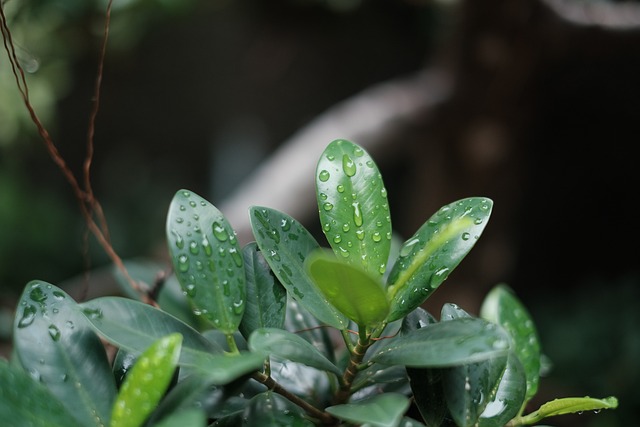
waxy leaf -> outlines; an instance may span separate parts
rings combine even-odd
[[[307,420],[303,411],[298,407],[285,398],[270,391],[253,396],[243,414],[243,427],[312,427],[315,425],[311,421]]]
[[[509,354],[506,367],[494,396],[487,404],[478,421],[479,427],[502,427],[517,415],[524,402],[526,389],[526,383],[525,372],[520,361],[512,350]]]
[[[110,427],[140,427],[155,408],[163,396],[172,379],[178,361],[181,348],[182,338],[181,334],[175,333],[162,338],[154,343],[141,354],[127,376],[119,392],[113,407]]]
[[[268,354],[263,352],[245,352],[230,354],[212,354],[200,353],[199,358],[190,361],[188,367],[196,371],[195,375],[200,375],[205,377],[210,381],[212,385],[226,385],[250,373],[261,369]]]
[[[570,397],[566,398],[555,399],[542,405],[537,411],[517,419],[518,425],[527,424],[533,424],[538,422],[544,418],[561,415],[575,413],[581,413],[585,411],[599,411],[605,409],[615,409],[618,405],[618,400],[614,397],[609,397],[601,399],[586,397]]]
[[[266,327],[282,328],[285,320],[287,295],[285,289],[273,275],[268,264],[259,250],[256,243],[252,242],[245,246],[242,251],[244,259],[246,282],[246,295],[245,312],[239,329],[246,339],[255,329]]]
[[[234,231],[220,211],[205,199],[190,191],[180,190],[175,195],[170,205],[166,226],[167,241],[176,274],[183,290],[194,305],[194,313],[206,319],[216,328],[228,334],[235,332],[242,318],[245,301],[245,278],[242,254]]]
[[[322,228],[334,252],[347,263],[360,267],[372,275],[381,277],[385,273],[391,245],[392,229],[387,194],[381,175],[374,161],[364,149],[350,141],[340,139],[332,142],[327,146],[318,162],[316,172],[316,189],[319,212]]]
[[[328,301],[342,313],[357,324],[361,326],[370,327],[376,326],[384,321],[389,311],[389,305],[381,282],[375,277],[358,267],[347,264],[336,258],[334,254],[319,250],[310,254],[305,262],[305,266],[309,276]]]
[[[301,363],[315,368],[333,373],[338,376],[342,375],[341,371],[314,347],[304,339],[290,332],[281,329],[269,328],[257,329],[252,333],[248,341],[249,349],[255,352],[262,352],[295,362]]]
[[[289,294],[321,322],[339,329],[347,329],[348,323],[346,317],[331,305],[311,280],[305,271],[304,261],[310,253],[321,247],[313,237],[300,223],[289,216],[277,210],[255,206],[250,208],[250,216],[253,233],[259,248],[272,270]]]
[[[77,420],[47,387],[35,380],[19,366],[12,366],[0,357],[0,418],[6,427],[21,427],[25,426],[38,427],[78,427],[98,424],[85,424]]]
[[[352,403],[333,406],[326,408],[327,412],[336,417],[357,424],[365,424],[375,427],[394,427],[398,425],[404,414],[410,405],[410,401],[406,396],[396,393],[386,393]]]
[[[482,318],[500,325],[508,332],[512,339],[512,346],[515,353],[520,360],[525,370],[527,387],[525,404],[536,394],[540,376],[540,360],[541,354],[539,338],[532,318],[524,306],[507,286],[502,284],[493,288],[486,296],[481,307],[480,314]]]
[[[285,320],[285,330],[292,331],[305,340],[310,343],[331,361],[335,364],[334,343],[330,333],[330,329],[325,327],[321,327],[320,321],[301,305],[294,298],[288,298],[287,303],[287,310]]]
[[[447,368],[406,368],[407,374],[409,378],[414,401],[427,427],[440,427],[447,413],[447,405],[445,400],[442,377],[444,372]]]
[[[21,365],[30,373],[33,378],[46,385],[53,394],[60,400],[82,425],[97,426],[109,423],[112,402],[116,394],[115,381],[103,345],[78,308],[74,300],[62,290],[51,284],[40,281],[32,281],[26,287],[20,299],[14,325],[14,349]]]
[[[153,424],[154,427],[207,427],[207,416],[202,410],[196,409],[189,409],[171,414],[158,423]]]
[[[389,339],[377,351],[370,359],[374,362],[391,365],[404,365],[410,367],[448,367],[483,361],[492,358],[504,356],[509,352],[509,338],[505,332],[497,326],[481,319],[473,318],[462,318],[428,325],[419,329],[401,336]]]
[[[442,207],[409,239],[403,245],[387,280],[387,292],[391,305],[391,313],[388,320],[392,321],[401,318],[422,304],[441,284],[472,248],[487,224],[494,203],[488,198],[466,198]]]

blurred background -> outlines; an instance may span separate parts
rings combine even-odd
[[[464,197],[484,195],[495,200],[492,218],[477,245],[424,307],[437,315],[443,302],[453,302],[476,314],[486,292],[499,282],[509,284],[534,316],[551,369],[542,382],[538,403],[560,396],[618,396],[621,407],[613,411],[548,419],[551,426],[632,426],[640,416],[640,394],[634,386],[640,379],[640,277],[637,246],[639,179],[636,149],[640,127],[640,3],[568,0],[115,0],[96,133],[92,183],[107,218],[114,248],[122,258],[165,261],[164,221],[170,201],[177,189],[190,188],[220,207],[246,243],[249,204],[262,204],[286,211],[321,237],[312,191],[315,162],[326,143],[344,137],[366,147],[378,162],[388,189],[394,229],[406,239],[441,206]],[[74,194],[47,153],[23,105],[4,51],[0,58],[0,335],[6,357],[15,303],[27,281],[40,279],[79,293],[87,278],[91,295],[117,292],[106,254],[87,234]],[[105,1],[4,0],[3,5],[28,80],[32,102],[72,170],[79,174],[86,151],[87,127],[104,23]]]

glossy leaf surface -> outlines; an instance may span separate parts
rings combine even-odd
[[[447,368],[406,368],[410,381],[410,385],[415,403],[427,427],[440,427],[447,412],[447,408],[442,381],[443,371]]]
[[[273,275],[268,264],[259,250],[256,243],[252,242],[245,246],[242,251],[244,260],[246,280],[246,297],[245,312],[240,327],[243,336],[248,337],[254,330],[265,327],[282,328],[285,320],[287,295],[285,289]]]
[[[385,393],[363,400],[351,403],[329,407],[325,410],[332,415],[343,420],[358,424],[366,424],[375,427],[393,427],[397,426],[410,404],[409,400],[406,396],[396,393]]]
[[[489,292],[483,302],[480,313],[483,318],[500,325],[509,333],[513,342],[513,350],[523,365],[526,375],[527,390],[525,402],[529,401],[537,392],[540,374],[540,360],[541,354],[539,338],[533,320],[524,306],[509,288],[505,285],[498,285]]]
[[[316,190],[321,224],[324,232],[334,252],[347,263],[355,265],[375,276],[381,277],[385,272],[391,244],[392,229],[387,194],[381,175],[375,163],[368,153],[358,145],[346,140],[335,140],[327,146],[318,162],[316,172]]]
[[[375,326],[383,322],[389,311],[389,304],[386,298],[386,294],[382,288],[382,283],[375,277],[358,267],[345,263],[330,253],[320,250],[310,254],[305,262],[305,266],[309,276],[328,301],[342,313],[357,324],[363,326]]]
[[[39,427],[78,427],[86,425],[77,420],[57,398],[42,384],[33,379],[28,373],[18,366],[12,366],[0,357],[0,419],[9,427],[20,427],[24,426]],[[97,425],[93,423],[87,425]]]
[[[40,281],[32,281],[26,287],[20,299],[14,324],[14,345],[17,356],[22,366],[30,373],[33,378],[46,385],[51,391],[84,426],[108,424],[113,400],[116,394],[115,382],[103,345],[84,317],[79,311],[74,300],[62,290],[51,284]]]
[[[301,409],[283,397],[273,392],[268,391],[254,396],[250,401],[243,414],[245,422],[241,423],[245,427],[311,427],[315,425],[305,418],[305,415]]]
[[[533,424],[545,418],[560,415],[576,413],[581,413],[585,411],[600,411],[604,409],[615,409],[618,405],[618,400],[614,397],[609,397],[601,399],[586,397],[571,397],[565,398],[555,399],[542,405],[538,410],[532,413],[518,419],[521,424]]]
[[[245,375],[262,368],[264,361],[268,354],[260,352],[241,352],[238,354],[216,354],[214,355],[201,353],[198,359],[192,361],[189,367],[197,371],[196,375],[204,376],[214,385],[225,385],[240,378]]]
[[[289,216],[277,210],[255,206],[249,209],[253,233],[260,250],[274,273],[290,295],[295,299],[321,322],[339,329],[344,329],[349,325],[346,317],[331,305],[317,288],[306,273],[303,262],[310,253],[321,247],[313,237],[300,223]]]
[[[237,330],[243,315],[245,300],[245,279],[242,254],[234,231],[222,213],[208,201],[188,190],[180,190],[175,195],[170,205],[166,226],[167,241],[175,271],[183,290],[194,304],[194,313],[206,319],[216,328],[229,334]]]
[[[447,367],[478,362],[491,358],[505,356],[509,350],[509,338],[502,329],[481,319],[470,318],[466,319],[458,319],[432,324],[404,335],[389,339],[370,359],[375,362],[392,365],[398,364],[410,367]]]
[[[285,330],[292,331],[298,336],[304,339],[311,344],[331,361],[335,364],[334,343],[331,337],[329,328],[322,327],[318,319],[291,297],[287,299],[287,313],[285,319]]]
[[[181,334],[175,333],[159,339],[141,354],[126,377],[117,397],[113,407],[110,427],[140,427],[155,408],[162,397],[170,383],[177,365],[181,348],[182,338]]]
[[[513,418],[517,415],[524,402],[526,389],[526,380],[524,368],[515,354],[511,352],[508,357],[506,368],[503,374],[494,396],[487,404],[479,419],[479,427],[502,427]]]
[[[494,203],[488,198],[466,198],[442,207],[409,239],[401,247],[399,256],[390,273],[387,282],[387,291],[391,306],[390,321],[401,318],[423,303],[441,284],[472,248],[486,226]]]
[[[269,328],[257,329],[252,333],[249,339],[248,343],[250,351],[255,351],[262,352],[295,362],[301,363],[324,371],[333,372],[336,376],[341,376],[341,371],[313,346],[304,339],[290,332],[281,329]]]

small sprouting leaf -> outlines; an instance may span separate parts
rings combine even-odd
[[[257,329],[252,333],[248,341],[249,349],[254,352],[259,351],[295,362],[301,363],[325,371],[332,372],[338,376],[342,375],[341,371],[314,347],[304,339],[290,332],[281,329],[269,328]]]
[[[166,225],[167,242],[176,274],[184,292],[194,305],[194,313],[206,319],[217,329],[229,334],[236,331],[243,315],[245,300],[245,278],[242,253],[234,231],[222,213],[208,201],[191,191],[179,190],[175,195],[170,205]]]
[[[376,396],[352,403],[333,406],[326,408],[326,411],[337,418],[358,424],[366,424],[375,427],[393,427],[397,426],[411,403],[405,395],[397,393],[385,393]]]
[[[520,361],[512,350],[509,354],[506,367],[494,396],[487,404],[478,421],[479,427],[503,427],[513,418],[517,415],[523,404],[525,398],[526,384],[525,372]]]
[[[329,252],[319,250],[309,255],[305,263],[306,268],[309,276],[328,301],[342,313],[357,324],[361,326],[376,326],[384,321],[389,311],[389,305],[381,282],[375,277],[356,266],[344,263]]]
[[[497,326],[481,319],[473,318],[462,318],[428,325],[412,332],[387,340],[370,359],[375,362],[391,365],[397,364],[412,367],[449,367],[478,362],[492,358],[505,356],[509,350],[509,338],[503,330]]]
[[[31,375],[18,366],[12,366],[0,357],[0,417],[7,426],[20,427],[24,426],[41,427],[79,427],[85,425],[97,425],[96,423],[90,424],[85,424],[77,420],[62,403],[45,385],[34,380]]]
[[[14,324],[14,350],[21,365],[36,379],[47,386],[51,391],[83,425],[92,426],[108,424],[112,403],[116,393],[115,381],[103,345],[82,314],[78,310],[76,302],[62,290],[51,284],[40,281],[31,281],[26,287],[21,297]]]
[[[264,257],[257,247],[257,243],[253,242],[244,247],[243,251],[246,279],[246,297],[245,312],[239,329],[246,339],[255,329],[266,327],[282,328],[285,320],[287,295],[286,291],[273,275]]]
[[[392,306],[388,321],[400,319],[424,302],[441,284],[472,248],[486,226],[494,203],[489,198],[466,198],[442,207],[409,239],[403,245],[387,280],[387,293]]]
[[[285,398],[270,391],[255,395],[249,402],[243,414],[243,419],[246,421],[242,423],[242,427],[313,427],[314,424],[306,418],[304,412],[298,407]]]
[[[377,166],[371,157],[364,149],[350,141],[341,139],[332,141],[325,149],[318,162],[316,172],[316,191],[322,228],[334,252],[347,263],[360,267],[372,275],[380,277],[385,274],[391,243],[392,231],[387,192]]]
[[[481,307],[480,314],[482,318],[502,326],[510,334],[513,350],[521,362],[526,374],[527,391],[524,403],[528,402],[537,392],[540,374],[540,361],[541,355],[539,338],[532,318],[522,303],[517,299],[512,290],[502,283],[493,288],[486,296]]]
[[[181,349],[182,337],[179,333],[174,333],[155,342],[141,354],[125,379],[113,406],[110,427],[140,427],[155,408],[165,393],[170,383],[177,365]]]
[[[542,405],[539,409],[527,415],[517,419],[518,425],[526,424],[530,425],[536,423],[545,418],[560,415],[576,413],[581,413],[585,411],[592,411],[597,412],[606,409],[615,409],[618,405],[618,401],[616,397],[611,396],[606,398],[600,399],[585,397],[574,397],[555,399]]]
[[[305,272],[304,261],[310,253],[321,247],[313,237],[300,223],[284,213],[268,208],[255,206],[250,208],[250,216],[253,233],[261,252],[274,273],[290,295],[320,321],[341,330],[347,328],[348,324],[346,317],[331,305],[317,288]]]

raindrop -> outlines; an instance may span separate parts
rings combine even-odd
[[[342,257],[347,258],[351,255],[350,254],[348,250],[344,248],[340,247],[339,249],[342,256]]]
[[[68,329],[74,329],[75,327],[75,326],[72,321],[67,321],[65,324]]]
[[[103,314],[101,310],[102,309],[97,308],[93,309],[89,308],[87,308],[83,310],[84,314],[90,318],[91,319],[98,319],[102,318]]]
[[[379,268],[378,270],[380,274],[384,274],[386,271],[386,264],[380,264]]]
[[[333,205],[330,203],[327,202],[323,204],[323,209],[326,211],[331,211],[333,209]]]
[[[284,217],[281,221],[281,226],[282,230],[286,232],[290,230],[291,226],[291,221],[285,218]]]
[[[192,283],[191,283],[187,285],[185,289],[186,293],[187,296],[191,297],[195,297],[196,293],[196,288],[194,284]]]
[[[363,149],[359,147],[355,147],[354,150],[354,154],[356,157],[360,157],[363,156],[364,152],[364,150]]]
[[[178,258],[178,268],[180,272],[187,272],[189,268],[189,260],[187,256],[185,255],[180,255]]]
[[[470,236],[470,233],[466,232],[464,232],[461,237],[462,237],[462,239],[466,241],[469,240]]]
[[[319,179],[321,182],[325,182],[329,180],[330,176],[330,173],[326,170],[322,170],[319,174]]]
[[[320,199],[325,200],[327,200],[328,196],[326,195],[328,194],[322,193],[319,194]]]
[[[180,224],[184,222],[184,219],[181,217],[177,217],[176,220],[177,223]]]
[[[190,201],[189,204],[191,207],[195,208],[196,206],[196,202],[194,201]]]
[[[55,299],[59,300],[63,300],[65,298],[65,294],[63,292],[59,291],[55,290],[57,291],[53,291],[52,293]]]
[[[339,234],[334,237],[333,242],[337,244],[341,242],[342,240],[341,234],[340,236]]]
[[[236,315],[241,315],[244,310],[244,304],[243,300],[240,300],[233,303],[233,310]]]
[[[379,232],[375,231],[372,236],[372,240],[375,242],[380,242],[382,238]]]
[[[31,300],[37,302],[41,303],[45,301],[46,300],[48,296],[43,292],[39,285],[34,285],[32,289],[29,294]]]
[[[60,331],[55,325],[51,324],[48,328],[48,332],[51,338],[55,341],[59,341],[61,335]]]
[[[327,223],[323,224],[323,231],[325,232],[329,232],[331,230],[331,226],[330,223]]]
[[[201,243],[207,256],[211,256],[212,254],[212,249],[211,245],[206,236],[203,236],[202,242]]]
[[[327,154],[327,158],[330,162],[331,161],[335,160],[335,156],[330,154],[328,156]]]
[[[405,242],[401,249],[399,253],[400,257],[405,257],[409,255],[413,250],[415,246],[419,241],[419,238],[415,237]]]
[[[181,210],[179,211],[185,211],[186,209],[187,208],[183,205],[180,205],[179,209]]]
[[[18,327],[21,328],[27,327],[33,323],[37,310],[35,306],[31,305],[26,305],[28,306],[24,307],[22,316],[18,323]]]
[[[214,235],[218,240],[222,242],[228,240],[229,236],[227,232],[223,226],[222,226],[217,222],[213,222],[212,226],[212,230]]]
[[[342,160],[342,164],[344,173],[349,177],[353,177],[356,173],[356,166],[352,159],[346,154],[344,154]]]
[[[243,266],[243,262],[242,257],[238,252],[236,248],[233,247],[229,249],[229,252],[233,260],[237,267],[241,267]]]
[[[197,221],[199,220],[199,216],[198,214],[194,214],[193,217],[194,220]]]
[[[190,195],[191,195],[189,191],[183,191],[182,193],[184,197],[190,197]]]
[[[184,245],[184,241],[181,235],[174,229],[172,229],[170,233],[174,236],[175,240],[176,247],[179,249],[183,249]]]
[[[367,162],[366,160],[366,165],[370,168],[374,168],[374,164],[373,161],[369,160]]]
[[[199,252],[199,248],[197,242],[193,241],[191,241],[189,245],[189,249],[192,254],[197,255]]]
[[[449,271],[449,268],[447,267],[442,267],[438,269],[434,272],[435,277],[436,276],[442,276]]]
[[[364,230],[360,229],[359,228],[356,232],[356,235],[358,239],[362,241],[364,239],[365,235],[365,234]]]
[[[387,196],[387,192],[386,188],[383,187],[381,190],[381,196],[386,198]]]
[[[348,232],[350,229],[350,225],[348,223],[344,223],[346,224],[343,224],[342,229],[344,232]]]
[[[478,225],[482,224],[483,220],[481,218],[477,218],[474,220],[474,224],[477,225]]]
[[[354,223],[357,227],[362,226],[363,222],[363,218],[359,203],[355,201],[352,205],[353,209]]]
[[[337,186],[337,190],[339,193],[343,193],[345,190],[345,189],[344,185],[341,184]]]

